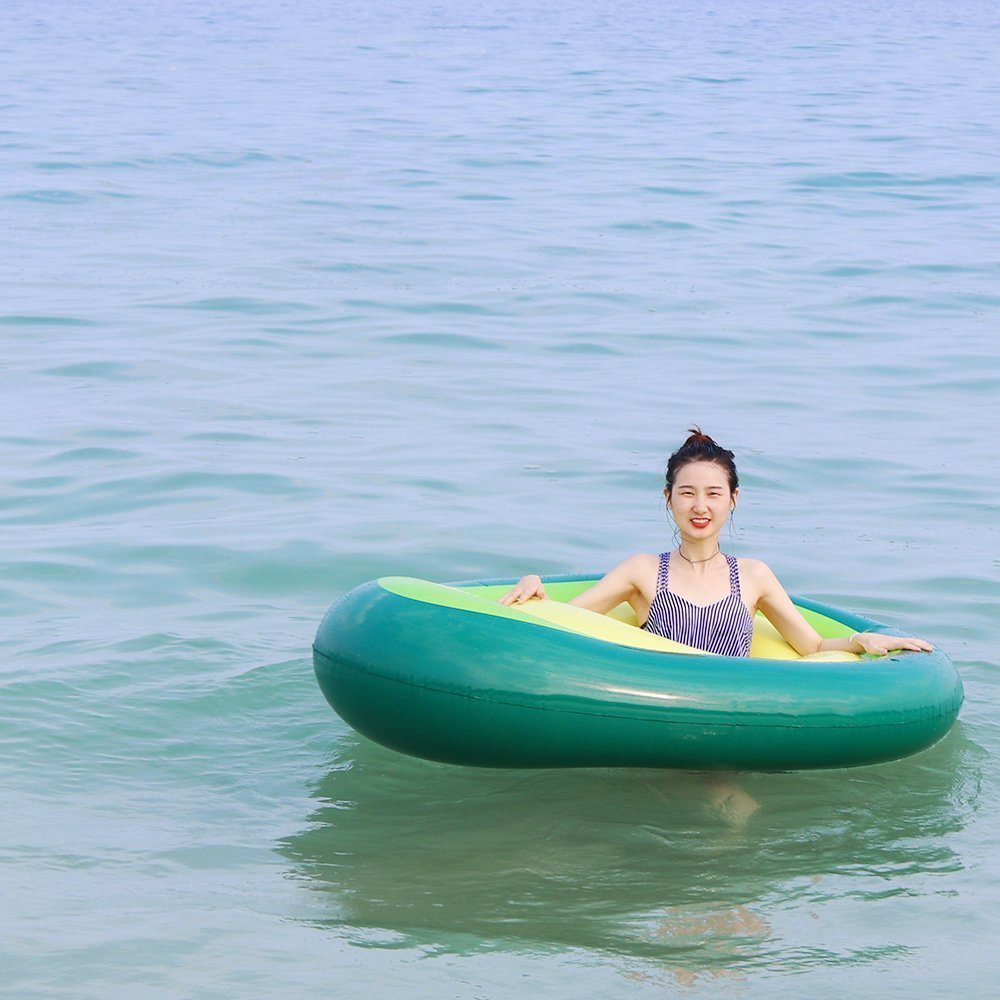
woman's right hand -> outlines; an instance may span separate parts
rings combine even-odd
[[[521,604],[528,600],[535,598],[542,599],[548,599],[541,578],[537,575],[531,574],[523,577],[510,591],[501,598],[499,603],[504,605]]]

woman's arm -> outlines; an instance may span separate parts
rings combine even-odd
[[[609,572],[598,582],[571,600],[570,604],[603,614],[607,613],[626,600],[632,603],[634,598],[642,592],[643,570],[647,576],[650,572],[650,561],[657,557],[644,554],[638,554],[627,559]],[[504,605],[519,604],[534,598],[548,599],[540,577],[532,574],[524,577],[499,601]]]
[[[596,584],[574,598],[568,603],[605,615],[623,602],[627,601],[634,606],[635,600],[642,592],[643,570],[648,576],[649,570],[648,561],[656,558],[645,554],[637,554],[630,557],[610,571]]]
[[[757,605],[788,643],[801,655],[808,655],[819,651],[834,650],[884,655],[893,650],[932,651],[932,645],[920,639],[875,633],[859,632],[847,638],[835,638],[823,639],[799,612],[769,567],[755,560],[747,560],[750,575],[758,589]]]

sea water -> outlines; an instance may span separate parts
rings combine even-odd
[[[804,4],[788,0],[372,3],[7,0],[0,42],[0,342],[2,493],[0,712],[0,992],[15,997],[424,997],[993,995],[1000,879],[997,458],[1000,181],[1000,16],[986,1]],[[661,495],[663,461],[695,421],[737,453],[743,492],[725,550],[767,560],[790,591],[855,610],[938,643],[959,665],[968,697],[958,725],[939,745],[907,761],[847,771],[738,776],[730,786],[672,772],[471,770],[408,759],[358,737],[326,707],[311,672],[310,641],[326,607],[355,584],[388,572],[443,580],[605,569],[631,552],[671,546]]]

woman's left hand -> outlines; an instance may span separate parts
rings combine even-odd
[[[857,651],[856,647],[860,646],[862,652],[873,655],[882,656],[892,651],[904,650],[923,651],[933,651],[933,646],[929,643],[918,638],[893,636],[878,633],[860,632],[852,636],[851,646],[853,651]]]

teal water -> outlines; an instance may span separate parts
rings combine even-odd
[[[162,2],[11,2],[0,39],[0,371],[3,543],[0,588],[1,989],[16,997],[398,996],[403,997],[620,996],[993,995],[1000,867],[996,637],[1000,574],[995,431],[1000,370],[998,14],[987,2],[807,5],[779,2],[578,4]],[[908,761],[852,771],[741,777],[751,816],[696,774],[478,771],[408,760],[359,738],[327,709],[313,679],[308,647],[326,606],[356,583],[387,572],[445,579],[604,569],[628,553],[670,544],[659,496],[662,462],[695,420],[737,453],[745,489],[729,549],[768,560],[788,589],[913,630],[945,648],[961,669],[968,697],[959,724],[940,745]]]

